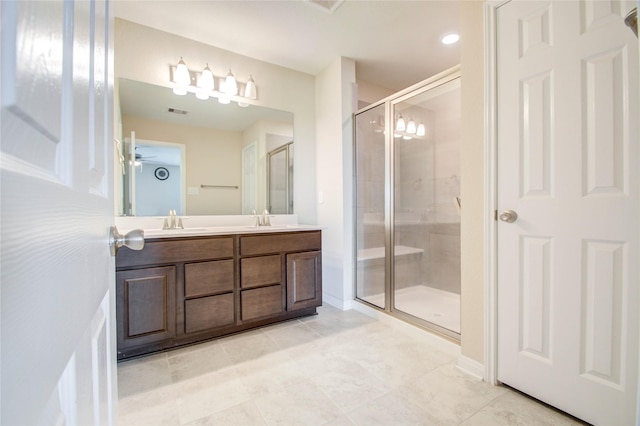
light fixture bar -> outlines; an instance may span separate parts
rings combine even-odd
[[[257,100],[257,88],[252,75],[249,75],[247,82],[241,85],[237,80],[229,68],[227,75],[223,77],[216,77],[207,63],[201,72],[189,71],[182,56],[178,64],[174,66],[170,66],[170,80],[173,84],[173,92],[177,95],[185,95],[192,92],[198,99],[206,100],[211,97],[218,98],[220,103],[228,104],[232,101],[236,102],[243,107],[247,107],[254,103],[247,101]],[[220,79],[217,83],[215,79]]]

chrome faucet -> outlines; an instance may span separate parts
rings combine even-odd
[[[267,209],[264,210],[261,216],[257,214],[255,209],[253,210],[252,211],[252,215],[255,219],[255,227],[266,226],[271,226],[269,213]]]
[[[269,213],[267,209],[266,208],[263,212],[262,219],[262,226],[271,226]]]
[[[179,229],[184,229],[183,223],[182,222],[182,218],[179,218],[176,213],[176,210],[171,210],[170,209],[168,218],[164,219],[162,230]]]

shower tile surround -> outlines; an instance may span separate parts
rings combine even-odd
[[[426,424],[491,425],[500,424],[573,425],[581,424],[574,419],[505,387],[494,387],[462,372],[455,367],[456,356],[417,337],[415,333],[371,318],[355,310],[344,311],[327,306],[319,308],[319,315],[275,325],[168,352],[118,363],[119,425],[294,425],[306,424],[329,425],[391,425]]]

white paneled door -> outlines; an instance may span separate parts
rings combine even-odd
[[[633,1],[511,1],[497,8],[497,80],[498,230],[498,380],[594,424],[636,424],[638,373],[640,221],[639,197],[640,179],[638,40],[623,22],[624,15],[637,4]]]
[[[4,0],[0,2],[1,25],[1,133],[0,156],[1,202],[1,423],[5,425],[50,424],[114,424],[115,363],[112,288],[114,281],[114,266],[108,245],[108,230],[113,221],[112,54],[110,30],[113,26],[107,1],[18,1]]]

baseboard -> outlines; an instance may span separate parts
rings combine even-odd
[[[323,293],[322,298],[323,296],[323,303],[326,303],[334,307],[344,311],[352,309],[352,305],[351,300],[345,301],[330,295]]]
[[[485,372],[485,368],[483,364],[479,362],[465,356],[459,355],[457,363],[457,368],[472,376],[476,377],[481,380],[484,380]]]

